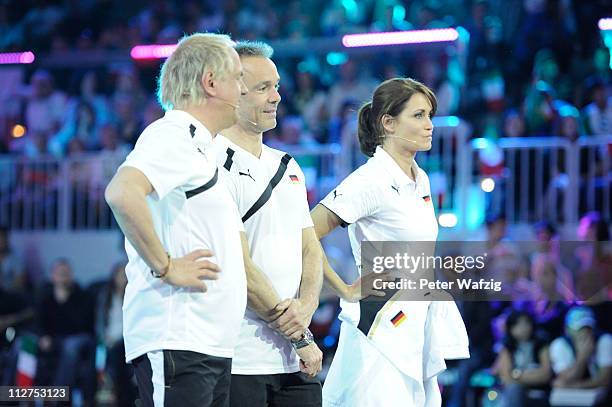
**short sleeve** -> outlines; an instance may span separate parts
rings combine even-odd
[[[575,359],[572,350],[570,346],[564,338],[557,338],[551,343],[549,351],[550,351],[550,355],[551,363],[553,371],[557,374],[571,367]]]
[[[612,335],[608,334],[603,334],[599,339],[597,344],[596,355],[596,362],[598,367],[601,368],[608,367],[612,366]]]
[[[240,209],[241,207],[241,201],[242,197],[240,193],[238,174],[235,171],[235,167],[233,163],[236,158],[236,152],[229,148],[227,139],[221,135],[217,135],[213,141],[212,145],[215,151],[216,161],[221,177],[233,200]]]
[[[239,208],[241,204],[240,201],[240,197],[239,190],[236,177],[230,172],[221,167],[219,171],[220,178],[227,189],[232,199]]]
[[[353,172],[323,199],[320,204],[336,214],[345,224],[351,224],[362,218],[372,215],[375,211],[377,207],[377,197],[374,183],[361,173]]]
[[[172,190],[188,183],[198,173],[193,169],[192,156],[194,147],[184,130],[175,125],[165,124],[147,128],[139,138],[134,149],[127,157],[121,167],[128,166],[140,170],[147,178],[152,185],[158,198],[162,199]]]
[[[307,192],[306,185],[307,185],[305,176],[300,167],[295,160],[291,160],[295,165],[296,168],[294,170],[297,172],[300,179],[304,180],[304,182],[300,184],[301,188],[301,195],[300,208],[302,220],[302,230],[314,226],[310,213],[310,210],[308,202]]]

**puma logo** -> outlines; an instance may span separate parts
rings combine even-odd
[[[343,195],[341,192],[339,195],[335,189],[333,192],[334,197],[333,198],[335,201],[336,197]]]
[[[393,186],[392,184],[391,188],[398,193],[399,196],[399,187]]]
[[[250,168],[249,170],[248,168],[246,173],[239,171],[239,175],[243,176],[247,176],[253,180],[254,181],[255,181],[251,174],[250,173]]]

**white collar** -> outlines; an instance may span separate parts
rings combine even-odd
[[[180,121],[184,123],[188,127],[191,134],[194,140],[202,143],[207,144],[212,142],[212,135],[210,131],[197,119],[186,111],[173,109],[165,112],[165,117]],[[191,127],[191,126],[193,126],[193,131]]]
[[[373,158],[378,162],[388,171],[396,185],[400,186],[415,183],[400,167],[396,161],[380,146],[377,146]],[[416,176],[416,183],[418,184],[420,180],[419,167],[415,160],[413,160],[412,168]]]

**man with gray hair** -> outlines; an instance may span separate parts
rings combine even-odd
[[[215,138],[218,155],[217,162],[236,203],[246,230],[242,235],[248,292],[248,304],[233,361],[230,406],[321,406],[321,385],[314,377],[321,370],[322,354],[308,329],[312,316],[317,308],[322,282],[322,250],[315,234],[307,200],[304,174],[295,160],[283,152],[270,148],[262,143],[262,133],[276,127],[276,111],[281,98],[278,92],[280,78],[272,59],[272,47],[259,42],[239,42],[235,47],[243,66],[248,94],[241,97],[238,109],[238,122]]]
[[[246,284],[240,235],[243,228],[235,203],[218,176],[212,139],[220,130],[232,126],[237,120],[236,110],[240,97],[248,92],[242,80],[242,65],[229,37],[215,34],[193,34],[182,39],[174,52],[163,64],[159,80],[159,101],[166,112],[164,116],[147,127],[107,188],[105,196],[123,233],[129,262],[125,269],[128,278],[123,307],[123,320],[126,361],[134,364],[142,406],[225,406],[228,402],[231,362],[246,304]]]

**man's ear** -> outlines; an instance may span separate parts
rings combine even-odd
[[[394,133],[395,131],[396,121],[391,115],[387,114],[386,114],[381,118],[381,122],[382,126],[386,133]]]
[[[203,74],[200,81],[205,94],[208,96],[217,96],[216,80],[215,80],[212,72],[208,71]]]

